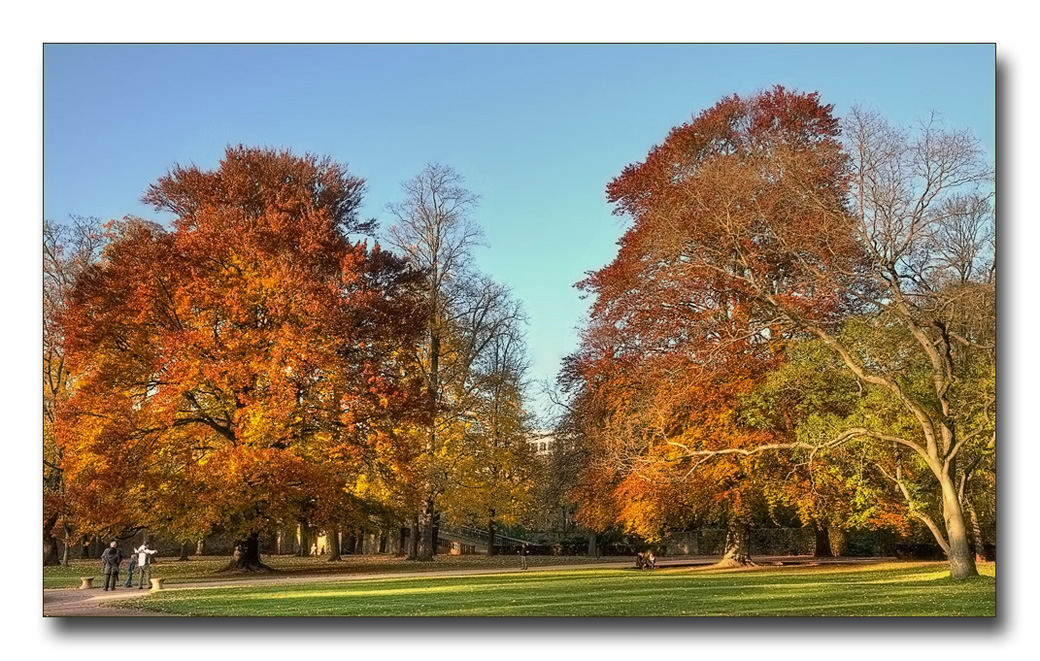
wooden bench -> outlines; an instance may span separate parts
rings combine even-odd
[[[89,589],[93,587],[91,582],[95,579],[92,575],[91,577],[80,577],[81,583],[78,589]]]
[[[151,588],[151,592],[162,590],[163,588],[163,584],[164,578],[150,578]]]

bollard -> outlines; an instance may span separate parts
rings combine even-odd
[[[80,577],[81,583],[78,589],[88,589],[92,588],[92,582],[94,577]]]
[[[163,584],[164,578],[150,578],[151,588],[151,592],[159,591],[163,589]]]

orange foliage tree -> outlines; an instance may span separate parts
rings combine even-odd
[[[591,323],[617,333],[614,341],[641,369],[659,354],[687,354],[698,373],[705,365],[768,361],[794,339],[817,339],[866,392],[880,392],[902,409],[902,419],[868,416],[836,422],[826,437],[764,440],[744,435],[716,447],[670,443],[681,456],[703,465],[736,456],[751,457],[775,450],[804,451],[817,458],[849,444],[887,451],[900,445],[929,477],[930,505],[941,519],[914,504],[913,491],[903,476],[891,475],[918,519],[926,523],[948,555],[951,576],[961,578],[977,574],[968,541],[958,484],[962,479],[958,458],[984,455],[993,444],[993,314],[992,217],[986,187],[991,175],[972,136],[927,124],[913,135],[892,128],[874,115],[855,111],[846,125],[844,145],[839,122],[817,96],[776,88],[745,98],[731,96],[675,130],[640,163],[626,168],[607,188],[618,213],[634,219],[614,262],[584,283],[596,297]],[[969,375],[979,389],[958,388]],[[849,320],[874,331],[857,334]],[[681,433],[682,425],[661,439]]]
[[[391,421],[406,418],[417,404],[400,367],[402,348],[414,344],[414,319],[422,315],[411,272],[395,256],[350,237],[372,228],[357,218],[364,183],[330,160],[284,152],[239,147],[229,148],[216,171],[177,166],[148,189],[144,201],[175,216],[170,230],[135,218],[112,224],[102,260],[79,278],[62,320],[69,357],[80,377],[60,414],[58,438],[68,458],[65,474],[79,509],[99,527],[145,526],[194,540],[216,527],[239,536],[232,568],[260,569],[259,534],[319,511],[326,522],[349,513],[327,510],[352,507],[349,492],[379,444],[395,432]]]
[[[65,339],[60,322],[69,293],[82,272],[95,262],[103,244],[103,233],[99,222],[93,218],[73,217],[71,223],[65,224],[48,221],[44,223],[43,244],[44,284],[43,317],[44,342],[43,379],[44,388],[43,399],[43,463],[44,565],[68,564],[70,535],[77,529],[75,514],[67,497],[64,476],[64,456],[55,436],[56,414],[66,400],[76,379],[66,358]],[[65,541],[65,556],[59,559],[55,530],[59,527],[63,530]]]

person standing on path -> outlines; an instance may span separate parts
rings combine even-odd
[[[157,550],[148,548],[148,542],[144,541],[141,546],[133,551],[137,554],[136,558],[137,564],[140,569],[140,579],[138,589],[142,589],[147,576],[148,581],[151,579],[151,571],[152,561],[151,556],[155,554]]]
[[[528,561],[529,549],[527,543],[522,543],[520,548],[518,552],[520,556],[521,564],[521,568],[525,570],[528,569]]]
[[[107,549],[102,553],[101,559],[103,570],[105,574],[105,591],[116,589],[118,578],[119,566],[123,558],[123,554],[122,550],[118,548],[116,541],[112,541]]]
[[[137,555],[131,555],[130,560],[128,566],[128,571],[127,578],[124,584],[124,587],[128,588],[132,587],[133,580],[134,576],[134,572],[137,564]]]

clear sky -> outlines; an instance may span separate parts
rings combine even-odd
[[[477,252],[478,267],[509,286],[526,306],[533,379],[554,379],[561,358],[574,349],[585,307],[573,285],[586,273],[610,262],[625,226],[605,201],[604,187],[625,165],[638,161],[674,127],[730,93],[747,94],[776,84],[819,93],[841,115],[853,104],[873,105],[896,123],[911,123],[939,110],[947,126],[973,129],[993,157],[995,146],[995,55],[993,45],[854,46],[624,45],[242,46],[134,46],[46,45],[44,52],[44,217],[64,221],[71,214],[115,218],[130,214],[162,220],[138,201],[146,186],[175,163],[214,167],[227,144],[267,146],[331,156],[369,182],[363,214],[389,223],[385,205],[399,198],[399,184],[433,160],[455,167],[482,201],[475,218],[483,225],[490,246]]]

